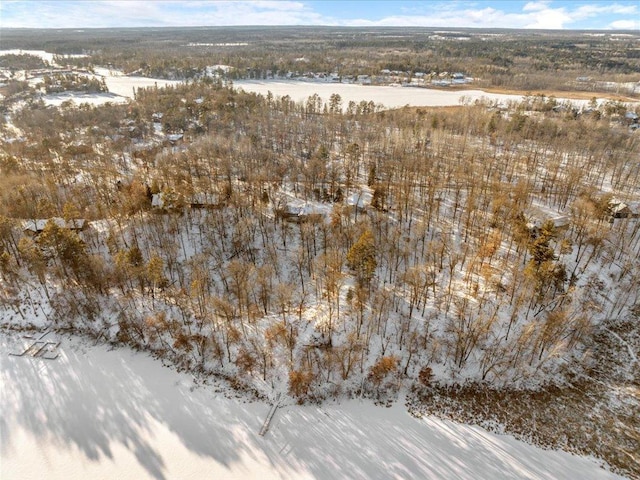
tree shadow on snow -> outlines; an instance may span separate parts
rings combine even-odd
[[[269,405],[251,404],[253,413],[241,408],[230,408],[231,402],[216,402],[212,394],[200,389],[191,392],[193,384],[190,376],[167,371],[160,363],[144,355],[123,349],[116,353],[108,352],[106,346],[87,347],[83,342],[63,340],[60,359],[53,360],[25,357],[2,356],[3,411],[2,422],[2,454],[11,448],[11,423],[16,422],[42,440],[80,449],[89,460],[98,461],[105,457],[113,459],[112,447],[117,443],[126,446],[152,478],[165,479],[165,460],[149,440],[155,421],[164,424],[177,436],[185,447],[201,456],[208,456],[224,466],[239,460],[244,447],[237,439],[237,428],[258,432],[261,422],[259,415],[266,416]],[[21,342],[4,347],[3,352],[20,350]]]

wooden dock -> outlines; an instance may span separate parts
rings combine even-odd
[[[281,394],[278,394],[259,432],[259,436],[264,436],[267,432],[269,428],[272,419],[277,409],[278,409],[281,396]]]
[[[43,339],[49,334],[50,330],[46,329],[37,339],[32,336],[26,336],[24,337],[33,341],[33,342],[20,353],[16,353],[10,352],[9,355],[19,357],[28,356],[46,359],[49,360],[55,360],[59,355],[57,350],[60,344],[60,341],[47,341]]]

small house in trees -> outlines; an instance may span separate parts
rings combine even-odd
[[[553,222],[555,228],[558,229],[563,229],[569,227],[570,223],[570,221],[569,217],[565,215],[560,215],[562,216],[556,216],[549,219]]]
[[[275,214],[277,218],[280,218],[285,220],[296,221],[302,205],[302,203],[296,199],[281,199],[277,204],[275,208]]]
[[[332,210],[331,206],[320,202],[306,202],[296,198],[292,198],[282,197],[275,208],[275,215],[280,218],[290,222],[298,223],[311,222],[318,222],[329,216]]]
[[[611,220],[615,219],[632,218],[640,218],[640,204],[631,202],[627,203],[615,198],[609,201],[607,210],[610,216],[611,216]]]
[[[306,202],[300,209],[298,213],[298,222],[319,222],[326,218],[331,210],[331,208],[326,205],[320,204],[310,203]]]
[[[451,74],[451,80],[453,84],[465,84],[469,82],[469,79],[463,74],[465,73],[458,72]]]
[[[533,238],[536,238],[539,234],[543,225],[547,222],[551,222],[555,230],[562,230],[567,228],[570,223],[569,217],[564,215],[550,215],[544,212],[537,210],[530,210],[525,213],[526,226]]]
[[[629,208],[629,206],[622,202],[612,206],[611,210],[611,214],[613,218],[627,218],[630,216],[631,212]]]
[[[41,233],[44,229],[49,221],[53,221],[59,228],[78,232],[84,230],[87,225],[86,219],[74,219],[67,221],[59,217],[53,217],[49,219],[39,219],[27,220],[23,222],[23,231],[26,235],[35,236]]]

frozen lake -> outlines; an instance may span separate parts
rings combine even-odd
[[[511,101],[520,102],[524,97],[520,95],[516,95],[489,93],[474,89],[451,91],[426,88],[393,86],[365,86],[357,84],[351,84],[323,82],[286,81],[278,80],[269,81],[239,80],[234,82],[234,86],[248,91],[266,95],[269,91],[275,96],[289,95],[293,101],[305,101],[310,96],[316,93],[327,103],[332,94],[336,93],[340,95],[342,99],[343,109],[351,101],[358,103],[363,100],[381,104],[388,108],[396,108],[406,106],[422,106],[426,107],[453,106],[482,99],[486,99],[506,104]],[[571,100],[576,106],[582,106],[589,102],[582,100]],[[566,100],[558,97],[557,101]]]
[[[269,408],[268,404],[225,398],[214,385],[195,386],[192,377],[163,366],[161,362],[124,348],[112,350],[73,338],[48,335],[45,340],[60,343],[57,360],[9,356],[7,352],[20,352],[33,341],[0,332],[0,411],[0,479],[66,479],[106,478],[131,479],[339,479],[535,479],[610,479],[621,478],[600,468],[594,461],[562,452],[542,450],[507,436],[495,435],[476,427],[431,418],[415,419],[400,405],[379,408],[366,401],[346,401],[321,407],[290,405],[278,410],[265,437],[257,435]]]

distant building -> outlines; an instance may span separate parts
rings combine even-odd
[[[535,207],[530,207],[524,214],[527,228],[533,237],[537,237],[539,234],[543,225],[548,222],[551,222],[556,230],[563,230],[569,227],[570,223],[569,217],[565,215],[560,215],[544,211]]]

